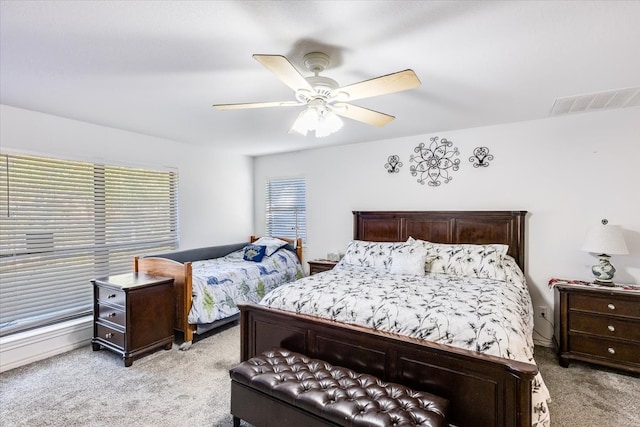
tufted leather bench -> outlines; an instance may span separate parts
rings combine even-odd
[[[234,427],[239,427],[241,418],[257,427],[365,426],[369,427],[398,426],[448,426],[447,419],[448,400],[425,392],[415,391],[402,385],[384,382],[372,375],[363,374],[294,352],[278,348],[243,362],[230,370],[231,382],[231,411],[234,421]]]

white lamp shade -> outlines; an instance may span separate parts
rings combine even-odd
[[[590,227],[583,243],[581,250],[592,253],[612,255],[621,255],[629,253],[620,227],[616,225],[608,225],[599,224]]]
[[[329,110],[323,105],[310,105],[300,113],[289,131],[290,133],[294,132],[306,136],[309,131],[314,131],[316,137],[325,137],[339,131],[343,126],[343,122],[336,114]]]
[[[316,137],[325,137],[338,131],[343,127],[343,122],[337,115],[330,111],[325,111],[320,117],[317,124],[316,129]]]

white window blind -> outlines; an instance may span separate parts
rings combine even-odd
[[[267,235],[291,238],[301,237],[303,242],[306,242],[306,178],[288,178],[286,179],[274,179],[266,181],[266,231]]]
[[[92,294],[90,279],[133,271],[133,256],[146,253],[168,251],[177,248],[177,199],[178,173],[18,155],[0,154],[0,336],[90,313],[92,309]]]

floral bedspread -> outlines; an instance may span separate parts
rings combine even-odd
[[[507,358],[535,364],[533,357],[533,312],[530,297],[523,274],[513,261],[506,281],[454,276],[441,274],[413,275],[390,274],[365,267],[339,264],[333,270],[306,277],[296,282],[279,287],[266,295],[261,304],[274,308],[323,317],[342,322],[360,325]],[[548,405],[549,393],[539,373],[533,381],[533,426],[550,426]]]
[[[242,250],[234,252],[224,257],[210,260],[192,262],[192,305],[188,318],[190,324],[206,324],[238,313],[237,302],[244,302],[257,303],[271,290],[284,283],[291,282],[304,276],[303,269],[295,253],[282,248],[270,256],[265,256],[261,262],[244,261]]]

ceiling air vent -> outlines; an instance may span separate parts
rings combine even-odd
[[[640,87],[633,87],[623,89],[558,98],[554,102],[550,114],[552,116],[574,113],[623,108],[627,107],[640,106]]]

